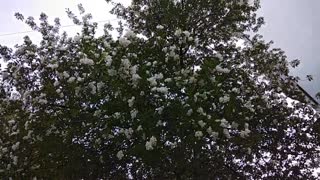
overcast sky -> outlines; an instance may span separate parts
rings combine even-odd
[[[311,95],[315,95],[316,92],[320,90],[320,59],[316,53],[320,50],[320,45],[319,36],[317,33],[320,28],[320,11],[316,11],[320,8],[320,0],[261,0],[262,6],[258,14],[265,17],[266,25],[261,29],[260,33],[264,36],[267,41],[272,40],[275,42],[274,46],[283,49],[288,57],[288,60],[301,59],[301,65],[292,71],[292,74],[300,76],[302,80],[300,83]],[[62,25],[69,25],[73,23],[65,15],[65,8],[69,8],[76,12],[77,8],[77,4],[82,3],[87,11],[92,13],[95,21],[113,20],[116,18],[107,13],[110,8],[104,0],[17,0],[3,1],[0,8],[0,44],[13,47],[16,43],[21,43],[23,37],[27,34],[4,35],[17,32],[29,31],[30,29],[21,22],[17,21],[13,16],[15,12],[19,12],[27,16],[33,16],[37,19],[40,13],[44,12],[53,20],[54,17],[60,17]],[[73,36],[79,29],[72,27],[68,27],[63,29]],[[36,43],[40,38],[39,34],[35,33],[27,33]],[[308,73],[314,76],[314,81],[308,82],[305,77]],[[129,0],[117,0],[128,4]]]
[[[266,40],[272,40],[275,42],[274,46],[283,49],[288,57],[288,60],[300,59],[301,63],[299,67],[292,70],[292,75],[296,75],[301,77],[300,85],[313,96],[320,90],[320,56],[316,53],[320,52],[319,29],[320,31],[320,10],[319,12],[320,4],[320,0],[261,0],[262,6],[258,14],[265,17],[266,24],[261,30],[260,32]],[[310,82],[306,80],[306,75],[313,74],[314,80]]]

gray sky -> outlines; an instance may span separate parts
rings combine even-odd
[[[311,95],[314,96],[320,89],[320,58],[317,54],[317,51],[320,51],[320,41],[317,33],[320,29],[320,11],[318,11],[320,7],[320,1],[318,0],[261,0],[262,6],[258,14],[265,17],[266,24],[261,30],[260,32],[266,40],[274,40],[274,47],[278,47],[284,50],[289,60],[300,59],[301,63],[299,67],[292,70],[292,75],[299,76],[301,77],[300,85]],[[306,80],[306,75],[313,74],[314,80],[310,82]]]
[[[264,36],[266,40],[272,40],[275,42],[274,47],[279,47],[285,51],[288,58],[288,60],[301,59],[301,65],[292,71],[292,74],[300,76],[302,80],[300,84],[313,96],[320,88],[320,58],[316,55],[318,49],[320,52],[320,41],[318,41],[316,32],[320,29],[320,20],[316,17],[320,17],[320,11],[316,10],[320,8],[320,0],[310,0],[306,1],[300,0],[261,0],[262,6],[259,12],[260,15],[265,17],[266,25],[261,29],[260,33]],[[59,16],[62,25],[69,25],[73,23],[65,15],[65,8],[69,8],[77,13],[77,4],[82,3],[85,8],[88,12],[92,13],[95,21],[113,20],[115,17],[107,13],[110,8],[104,0],[17,0],[3,1],[0,8],[0,44],[7,45],[12,47],[16,44],[22,42],[22,38],[27,34],[19,34],[7,36],[1,36],[3,34],[19,32],[31,30],[21,22],[17,21],[13,16],[15,12],[20,12],[26,16],[32,16],[38,19],[40,13],[44,12],[52,19]],[[62,28],[70,35],[74,35],[79,29],[74,27]],[[27,33],[36,43],[40,38],[39,34],[35,33]],[[308,73],[314,75],[314,81],[308,82],[305,77]],[[130,0],[117,0],[127,4]]]

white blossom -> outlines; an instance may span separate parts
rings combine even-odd
[[[39,102],[41,104],[47,104],[49,102],[45,99],[39,99],[38,103]]]
[[[53,69],[55,69],[59,67],[57,63],[53,64],[48,64],[47,67]]]
[[[234,88],[233,87],[232,92],[239,93],[240,93],[240,92],[239,88]]]
[[[135,119],[138,113],[138,110],[134,109],[130,111],[131,118],[134,119]]]
[[[117,73],[117,71],[113,69],[108,69],[108,75],[111,76],[115,76]]]
[[[223,129],[223,133],[228,140],[229,138],[230,140],[231,136],[228,129]]]
[[[191,110],[190,108],[187,112],[187,116],[191,116],[191,115],[193,112],[192,108]]]
[[[157,141],[157,139],[153,136],[152,136],[149,141],[147,141],[145,145],[147,151],[148,150],[153,150],[156,145]]]
[[[151,77],[146,80],[149,81],[151,86],[156,86],[157,85],[156,78],[155,77]]]
[[[228,128],[230,126],[229,122],[225,119],[224,118],[220,120],[219,119],[215,120],[216,122],[220,122],[220,126],[224,128]]]
[[[167,82],[171,82],[172,80],[172,78],[167,78],[163,81]]]
[[[149,150],[153,150],[153,147],[150,141],[147,141],[145,145],[147,151],[148,150],[149,152]]]
[[[135,99],[135,97],[133,96],[129,99],[128,100],[128,106],[131,107],[133,106]]]
[[[124,47],[127,47],[130,43],[131,45],[131,41],[126,38],[121,37],[120,39],[119,37],[119,44]]]
[[[13,147],[11,147],[13,151],[15,151],[19,148],[20,142],[16,142],[16,143],[11,146]]]
[[[182,30],[181,29],[177,29],[174,34],[176,36],[180,36],[182,34]]]
[[[87,58],[83,58],[81,59],[80,60],[81,65],[82,64],[89,65],[94,65],[94,61],[91,59]]]
[[[203,135],[202,131],[196,131],[195,133],[195,137],[199,138],[200,139]]]
[[[219,98],[219,102],[222,103],[226,103],[230,101],[230,96],[229,95],[225,95],[225,96]]]
[[[197,110],[198,113],[202,115],[206,115],[206,114],[203,109],[202,107],[199,107]]]
[[[143,129],[141,125],[139,125],[136,130],[139,131],[143,130]]]
[[[232,122],[231,124],[231,128],[236,129],[238,128],[239,124],[235,122]]]
[[[209,126],[206,131],[207,131],[207,132],[211,137],[212,135],[213,140],[219,139],[218,138],[219,134],[220,133],[216,132],[213,131],[211,126]]]
[[[160,25],[157,25],[156,28],[159,29],[164,29],[164,26]]]
[[[198,125],[202,128],[207,124],[202,120],[200,120],[199,122],[198,120]]]
[[[219,133],[217,132],[212,132],[211,134],[214,140],[218,139],[219,135]]]
[[[136,36],[136,35],[132,30],[128,30],[124,36],[128,38],[135,38]]]
[[[133,74],[132,77],[132,81],[135,82],[136,82],[140,79],[142,78],[137,74]]]
[[[216,69],[216,71],[223,73],[228,73],[231,71],[229,69],[225,68],[223,68],[219,65],[217,65],[215,69]]]
[[[13,164],[16,165],[18,164],[18,157],[17,156],[13,156],[12,160],[13,158]]]
[[[215,58],[216,56],[219,60],[223,60],[223,56],[218,52],[215,54]]]
[[[130,129],[126,129],[125,128],[124,133],[127,139],[130,139],[132,134],[134,133],[132,132],[134,132],[132,128],[128,128]]]
[[[167,94],[168,94],[168,88],[166,87],[155,87],[150,90],[155,91],[160,93]]]
[[[118,151],[116,155],[119,160],[121,160],[124,156],[124,154],[122,150]]]
[[[111,66],[112,62],[112,57],[109,55],[107,55],[105,59],[106,63],[106,67],[107,65],[108,67]]]
[[[247,123],[245,123],[244,128],[245,126],[245,130],[240,131],[240,137],[244,138],[249,136],[249,134],[251,131],[249,129],[249,124]]]
[[[208,134],[211,135],[213,131],[211,126],[209,126],[206,131],[207,131]]]
[[[97,90],[100,91],[101,91],[101,90],[105,85],[105,83],[103,82],[98,82],[97,85]]]
[[[72,76],[73,77],[71,77],[66,81],[69,83],[71,83],[75,81],[76,79],[76,78]]]
[[[188,37],[189,37],[191,33],[188,31],[183,31],[183,32],[187,38]]]
[[[69,78],[70,76],[68,72],[66,71],[64,71],[62,75],[66,78]]]
[[[250,130],[246,129],[241,131],[240,132],[240,137],[244,138],[249,136]]]
[[[8,123],[11,127],[12,126],[17,122],[14,120],[9,120]]]

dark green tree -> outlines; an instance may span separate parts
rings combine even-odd
[[[45,14],[41,14],[39,26],[32,17],[26,19],[17,12],[16,17],[25,22],[34,30],[40,32],[43,38],[39,45],[35,44],[26,36],[22,45],[17,45],[14,50],[1,45],[0,52],[7,65],[1,73],[0,118],[0,176],[26,179],[34,177],[49,179],[265,179],[315,179],[314,168],[318,168],[317,159],[319,153],[316,126],[318,115],[297,88],[295,78],[289,75],[288,61],[282,50],[270,48],[272,43],[265,43],[257,32],[263,22],[263,18],[258,18],[255,12],[259,7],[259,2],[216,0],[133,0],[129,7],[108,1],[114,5],[112,13],[117,15],[121,21],[116,29],[120,35],[116,39],[111,36],[113,27],[106,23],[103,36],[96,37],[97,23],[91,22],[91,14],[85,14],[83,7],[79,6],[81,20],[72,11],[66,12],[76,25],[82,26],[82,32],[74,37],[68,37],[66,33],[59,34],[60,22],[56,19],[54,25],[50,25]]]

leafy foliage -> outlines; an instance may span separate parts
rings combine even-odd
[[[318,116],[297,88],[295,78],[288,75],[289,69],[283,50],[270,48],[271,42],[266,44],[256,32],[263,23],[263,18],[257,18],[255,12],[259,7],[259,2],[252,3],[221,0],[152,0],[133,0],[131,6],[127,7],[115,3],[112,12],[125,22],[117,28],[120,35],[117,39],[110,36],[113,28],[110,24],[105,24],[104,35],[99,37],[95,35],[97,24],[89,20],[93,17],[79,5],[82,20],[68,9],[67,14],[75,24],[82,26],[82,32],[74,37],[68,37],[66,33],[59,34],[60,23],[57,18],[54,25],[49,25],[46,14],[41,14],[38,26],[31,17],[25,19],[20,13],[15,15],[18,19],[26,22],[32,29],[41,33],[43,38],[40,45],[35,45],[27,35],[22,45],[17,46],[14,51],[8,47],[0,46],[0,53],[8,65],[1,73],[0,128],[0,173],[1,177],[76,179],[96,179],[100,178],[115,179],[205,179],[312,179],[313,168],[317,168],[318,141],[316,124]],[[240,47],[238,42],[245,42]],[[250,32],[256,34],[251,37]]]

